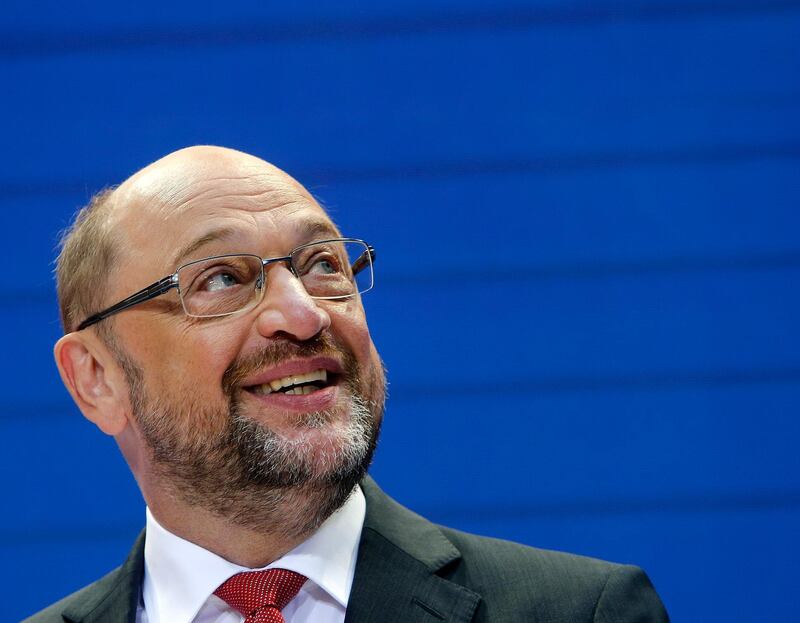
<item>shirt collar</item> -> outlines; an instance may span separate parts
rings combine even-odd
[[[203,605],[216,588],[234,574],[248,570],[170,532],[159,524],[148,508],[146,514],[145,571],[142,597],[149,621],[164,623],[190,623]],[[366,505],[363,493],[357,486],[353,493],[342,507],[327,519],[311,537],[265,568],[281,567],[300,573],[320,587],[346,609],[352,584]]]

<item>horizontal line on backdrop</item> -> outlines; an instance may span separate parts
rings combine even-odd
[[[563,519],[665,513],[710,513],[743,512],[765,510],[794,510],[800,508],[800,492],[789,492],[725,496],[714,494],[647,500],[601,500],[579,501],[560,504],[506,505],[501,504],[482,507],[475,505],[450,507],[432,506],[422,508],[415,506],[414,510],[436,522],[445,523],[479,521],[533,521],[552,518]],[[133,538],[143,527],[143,523],[136,525],[132,524],[87,526],[49,531],[29,530],[6,530],[0,533],[0,546],[21,546],[39,543],[73,543],[89,541],[107,541]]]
[[[388,403],[439,399],[451,402],[454,396],[484,396],[595,392],[603,391],[702,388],[783,384],[800,384],[800,369],[789,368],[772,370],[714,371],[697,373],[680,371],[654,374],[580,377],[530,378],[500,382],[487,382],[452,385],[441,383],[427,385],[417,384],[398,387],[390,383]]]
[[[543,266],[517,267],[513,269],[484,267],[474,271],[442,270],[438,268],[407,275],[396,273],[384,275],[377,273],[375,287],[397,285],[437,285],[441,287],[456,287],[460,284],[477,284],[481,285],[530,283],[543,280],[599,279],[626,276],[681,273],[766,271],[800,268],[800,252],[771,255],[707,258],[672,258],[610,262],[603,261]]]
[[[768,510],[789,510],[800,509],[800,492],[758,493],[746,495],[726,495],[713,494],[642,500],[630,499],[582,501],[548,504],[482,506],[474,505],[446,508],[439,507],[415,508],[414,510],[439,523],[474,521],[495,521],[532,520],[554,518],[560,519],[639,514],[712,512],[717,513]]]
[[[0,532],[0,546],[22,546],[40,543],[52,544],[56,543],[103,542],[125,539],[133,539],[144,527],[145,516],[143,507],[141,516],[142,520],[141,524],[80,526],[73,529],[62,529],[44,532],[29,530],[8,531]]]
[[[39,57],[79,53],[90,53],[147,48],[177,49],[191,47],[227,47],[250,44],[321,40],[348,40],[463,32],[519,31],[542,26],[564,26],[626,22],[653,22],[683,20],[714,16],[762,15],[795,10],[800,7],[798,1],[778,0],[750,1],[674,3],[665,2],[593,3],[577,7],[527,7],[493,10],[471,10],[377,17],[366,19],[331,19],[315,21],[268,21],[263,18],[252,18],[250,23],[238,23],[186,26],[143,26],[142,30],[124,29],[108,31],[47,33],[8,31],[0,34],[0,55],[10,58]]]
[[[429,384],[392,384],[390,373],[389,404],[427,400],[444,400],[451,402],[454,396],[484,396],[568,393],[631,390],[679,390],[687,388],[703,388],[789,384],[800,384],[800,368],[714,371],[696,373],[679,371],[639,375],[629,375],[581,377],[529,378],[499,382],[470,383],[449,385],[445,383]],[[0,405],[0,424],[21,420],[69,417],[80,417],[72,403],[66,400],[60,403],[36,404],[28,401],[23,404],[16,404],[6,401]]]
[[[287,166],[293,176],[313,190],[320,185],[358,182],[466,177],[474,178],[481,175],[536,174],[666,165],[670,166],[792,160],[800,159],[800,143],[721,145],[686,147],[672,150],[629,153],[607,153],[556,155],[522,159],[502,159],[446,160],[376,167],[366,166],[340,167],[323,165],[301,166]],[[54,180],[0,181],[0,200],[42,196],[81,195],[87,202],[93,193],[109,185],[123,181],[115,177],[104,181]]]
[[[610,169],[633,167],[669,165],[722,164],[726,163],[792,160],[800,159],[800,143],[764,144],[703,146],[660,151],[623,153],[570,154],[521,159],[440,161],[399,166],[348,168],[322,167],[310,169],[306,172],[301,169],[295,177],[302,180],[306,177],[316,183],[323,184],[404,179],[416,179],[488,176],[527,173],[537,174]]]
[[[458,288],[462,284],[471,284],[471,291],[477,285],[528,284],[546,280],[598,279],[631,276],[645,276],[657,274],[679,274],[683,273],[768,271],[800,268],[800,252],[771,255],[758,255],[737,257],[675,258],[610,262],[602,261],[571,264],[550,265],[508,269],[504,267],[483,267],[479,270],[468,271],[450,270],[421,270],[416,274],[378,273],[376,279],[377,287],[384,288],[434,285],[443,288]],[[0,305],[11,308],[29,309],[33,306],[56,305],[55,285],[49,285],[44,289],[0,292]]]

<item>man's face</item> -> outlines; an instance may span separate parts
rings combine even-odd
[[[186,502],[261,528],[280,491],[301,487],[306,493],[327,491],[336,499],[316,500],[321,512],[331,512],[362,475],[372,454],[382,413],[385,384],[380,361],[369,334],[360,298],[328,301],[312,300],[284,263],[267,267],[264,299],[254,309],[224,318],[200,319],[185,316],[175,291],[115,316],[112,346],[130,384],[133,419],[159,481]],[[120,299],[191,260],[229,253],[248,253],[266,257],[284,256],[303,243],[340,236],[330,219],[304,189],[258,160],[226,155],[222,162],[204,160],[153,172],[122,188],[133,207],[122,215],[117,225],[123,237],[123,255],[108,301]],[[300,392],[291,383],[304,383],[303,374],[318,380]],[[325,518],[304,518],[310,524]]]

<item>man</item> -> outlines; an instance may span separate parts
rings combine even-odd
[[[360,296],[372,286],[373,248],[361,240],[344,238],[312,196],[290,176],[256,157],[217,147],[192,147],[171,154],[140,171],[114,190],[102,193],[80,213],[64,241],[57,268],[59,300],[66,334],[56,343],[55,356],[63,381],[84,415],[117,442],[147,502],[146,530],[121,568],[28,620],[38,622],[73,621],[161,623],[217,622],[506,621],[666,621],[666,613],[646,576],[638,569],[472,536],[434,525],[394,503],[366,475],[383,414],[385,386],[382,364],[369,335]]]

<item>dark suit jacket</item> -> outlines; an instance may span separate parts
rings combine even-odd
[[[502,622],[506,623],[667,622],[667,614],[646,575],[640,569],[467,534],[435,525],[392,501],[369,477],[361,484],[368,505],[345,623]],[[124,564],[103,578],[28,619],[23,623],[134,623],[144,568],[144,537],[142,533]]]

